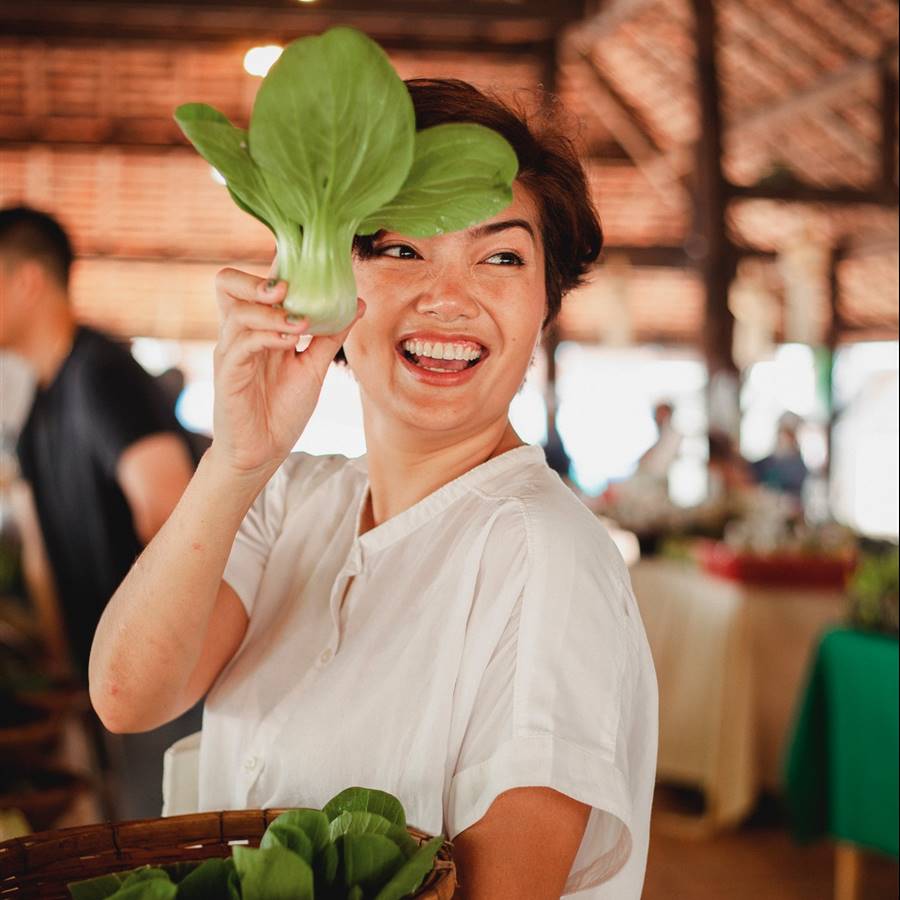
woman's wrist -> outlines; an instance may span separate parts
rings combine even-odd
[[[214,441],[202,456],[196,472],[214,489],[217,496],[228,496],[241,505],[249,506],[279,468],[283,460],[269,460],[258,466],[248,469],[239,468],[221,452]]]

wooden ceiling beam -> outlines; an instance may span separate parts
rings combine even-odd
[[[394,40],[416,41],[418,46],[459,41],[466,50],[474,44],[493,47],[541,43],[555,38],[577,15],[573,3],[545,5],[540,15],[536,4],[528,4],[524,9],[504,3],[470,5],[450,2],[436,4],[424,14],[421,4],[396,1],[380,9],[362,1],[329,8],[221,1],[213,5],[166,2],[147,4],[121,3],[108,0],[86,0],[76,3],[59,0],[36,0],[27,4],[0,4],[0,33],[20,37],[62,38],[109,37],[113,33],[117,41],[138,40],[192,41],[205,40],[289,40],[299,36],[321,32],[337,24],[354,25],[382,43]]]
[[[730,198],[737,200],[750,199],[761,199],[791,202],[815,203],[829,205],[872,205],[892,208],[898,206],[898,194],[895,186],[860,189],[851,187],[835,186],[824,187],[806,184],[799,181],[789,181],[779,184],[729,185]]]
[[[900,230],[895,219],[892,227],[876,231],[868,231],[847,235],[842,242],[845,259],[858,259],[874,257],[896,256],[898,252],[898,240],[900,240]]]

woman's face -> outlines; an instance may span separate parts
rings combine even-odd
[[[509,404],[523,382],[539,336],[546,309],[543,250],[537,207],[528,190],[515,182],[513,204],[494,217],[465,231],[421,239],[389,232],[376,238],[373,257],[353,261],[359,291],[367,307],[365,316],[353,327],[345,343],[345,355],[360,385],[367,425],[412,428],[443,440],[462,439],[506,420]]]

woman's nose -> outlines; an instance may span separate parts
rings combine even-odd
[[[457,319],[470,319],[477,316],[480,308],[473,294],[471,285],[467,284],[466,274],[457,267],[448,265],[439,272],[435,273],[416,299],[416,309],[419,313],[436,317],[443,321],[453,321]]]

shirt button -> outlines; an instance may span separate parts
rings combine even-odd
[[[254,756],[250,756],[245,759],[243,765],[244,769],[249,772],[254,771],[257,767],[259,763],[258,757]]]
[[[327,648],[319,655],[319,664],[323,666],[327,665],[331,660],[333,656],[333,652],[331,648]]]

